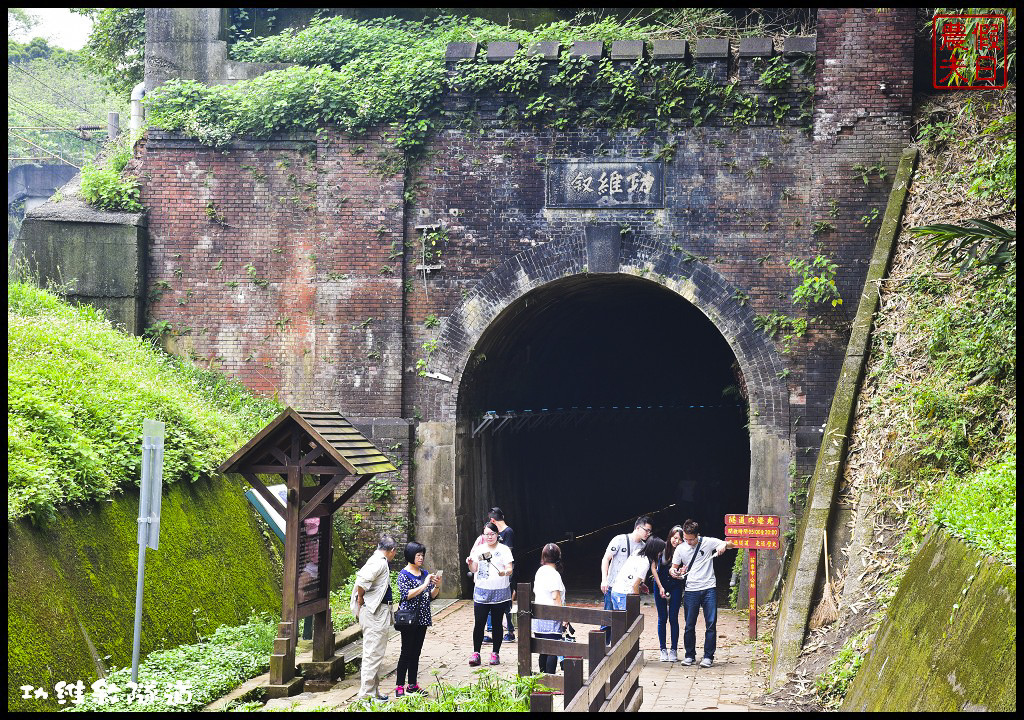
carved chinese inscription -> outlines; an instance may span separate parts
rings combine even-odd
[[[664,208],[663,164],[659,162],[647,161],[583,161],[569,160],[565,161],[551,161],[547,168],[546,206],[550,208]]]

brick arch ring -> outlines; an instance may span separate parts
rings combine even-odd
[[[750,426],[782,440],[789,440],[789,389],[782,379],[784,366],[772,342],[753,324],[756,316],[750,307],[738,301],[738,290],[706,264],[662,245],[637,245],[623,249],[617,261],[602,270],[637,277],[659,284],[681,296],[702,312],[722,334],[737,360],[747,388],[750,407]],[[552,241],[512,256],[481,279],[444,323],[429,370],[451,377],[452,382],[436,389],[440,394],[438,406],[442,416],[454,419],[462,377],[476,345],[485,332],[506,308],[530,292],[546,284],[570,277],[594,272],[588,265],[588,243],[581,238]]]

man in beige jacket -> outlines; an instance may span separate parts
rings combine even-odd
[[[397,547],[395,541],[389,535],[382,535],[377,549],[357,573],[351,601],[351,609],[362,627],[363,639],[360,697],[369,697],[379,700],[388,700],[387,696],[379,693],[379,670],[385,655],[392,614],[392,596],[389,564],[394,558]]]

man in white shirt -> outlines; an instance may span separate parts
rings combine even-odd
[[[621,534],[614,537],[609,544],[602,560],[602,574],[601,589],[604,594],[604,610],[610,610],[614,609],[611,598],[611,587],[628,558],[636,554],[637,550],[645,545],[652,532],[652,525],[650,520],[646,515],[636,520],[633,532],[629,534]],[[604,626],[608,642],[611,642],[611,630],[610,626]]]
[[[670,573],[677,578],[685,576],[686,583],[683,600],[685,622],[684,637],[684,658],[681,665],[692,665],[695,661],[695,628],[699,609],[703,609],[706,627],[703,658],[700,663],[700,668],[712,667],[716,645],[717,595],[713,563],[713,558],[719,556],[728,549],[736,547],[731,542],[710,537],[699,536],[699,523],[688,519],[683,525],[683,537],[685,542],[676,548]]]
[[[379,693],[379,671],[385,655],[391,620],[392,597],[389,564],[394,558],[397,548],[395,541],[389,535],[382,535],[376,550],[357,573],[351,601],[351,608],[363,630],[360,697],[369,697],[379,700],[387,700],[387,696]]]

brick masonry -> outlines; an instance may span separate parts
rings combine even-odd
[[[151,130],[141,147],[142,201],[149,209],[149,322],[171,322],[170,347],[240,378],[249,386],[303,409],[335,409],[362,422],[404,462],[410,459],[414,421],[458,422],[460,380],[475,343],[499,312],[542,283],[587,272],[586,228],[623,227],[618,270],[662,284],[689,299],[716,323],[740,361],[759,430],[780,440],[801,474],[811,472],[843,357],[853,314],[899,155],[909,141],[913,55],[913,12],[845,8],[818,10],[813,131],[804,132],[798,114],[813,77],[799,73],[805,59],[792,57],[793,81],[780,100],[792,106],[782,121],[735,126],[716,120],[659,133],[581,129],[514,130],[497,120],[508,99],[495,97],[474,105],[480,122],[465,123],[471,102],[455,93],[445,100],[452,122],[431,141],[426,158],[404,182],[404,163],[386,128],[355,138],[331,129],[214,149],[174,135]],[[545,163],[560,159],[653,159],[668,145],[676,149],[664,165],[665,208],[653,210],[568,210],[545,208]],[[799,279],[787,266],[789,258],[812,258],[820,252],[838,263],[840,290],[849,305],[821,312],[821,322],[789,354],[753,326],[757,314],[797,314],[788,296]],[[734,55],[710,76],[738,78],[739,88],[767,100],[751,58]],[[419,271],[421,226],[440,225],[446,233],[439,270]],[[408,462],[403,464],[390,519],[401,526],[410,515]],[[419,377],[415,366],[427,341],[438,341],[428,368],[453,380]],[[885,167],[887,178],[870,175],[866,185],[854,165]],[[867,227],[860,220],[874,208],[880,217]],[[815,222],[828,222],[835,228],[814,234]],[[423,324],[431,313],[442,321],[436,329]],[[774,497],[784,499],[789,488],[775,488]],[[402,428],[383,420],[409,420]]]

